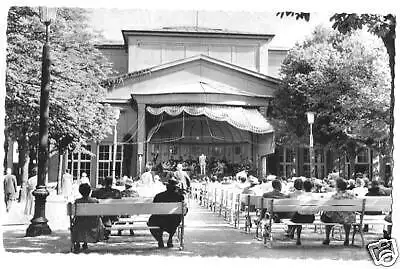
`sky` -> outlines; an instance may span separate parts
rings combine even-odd
[[[321,24],[328,27],[332,26],[329,20],[331,13],[325,12],[312,13],[310,21],[308,22],[301,20],[296,21],[295,17],[287,17],[281,18],[276,16],[276,12],[235,11],[211,10],[172,10],[150,9],[102,9],[90,9],[90,25],[95,29],[101,31],[106,39],[112,42],[123,43],[121,30],[142,29],[155,29],[167,26],[196,26],[196,16],[197,18],[197,27],[215,28],[267,34],[276,34],[269,46],[276,48],[289,48],[293,46],[296,41],[301,41],[308,35],[310,35],[315,26]]]

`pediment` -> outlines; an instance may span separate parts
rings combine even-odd
[[[196,56],[143,70],[134,74],[125,74],[116,79],[117,82],[110,88],[106,102],[126,102],[133,96],[166,95],[176,94],[185,95],[196,95],[200,94],[209,95],[213,95],[233,96],[236,98],[262,98],[269,99],[274,96],[279,84],[279,80],[250,70],[203,55]]]

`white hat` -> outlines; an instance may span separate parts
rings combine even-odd
[[[248,180],[249,182],[254,184],[258,184],[259,182],[257,178],[251,175],[248,177]]]
[[[267,180],[271,180],[271,181],[275,179],[276,179],[276,175],[268,175],[267,178]]]

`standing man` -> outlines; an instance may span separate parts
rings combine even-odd
[[[4,195],[6,207],[6,212],[9,212],[10,209],[12,204],[12,200],[13,200],[17,192],[17,184],[15,175],[12,174],[12,172],[11,168],[7,168],[6,173],[7,173],[4,179]]]
[[[203,154],[202,153],[199,157],[200,173],[201,175],[205,175],[206,173],[206,156]]]

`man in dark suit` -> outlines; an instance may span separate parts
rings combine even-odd
[[[112,188],[113,178],[112,176],[107,176],[104,181],[104,187],[97,189],[93,191],[91,197],[99,199],[121,199],[121,192],[117,189]],[[117,221],[118,220],[118,216],[101,216],[102,220],[105,227],[106,227],[105,237],[107,240],[111,232],[110,230],[113,222]]]
[[[4,179],[4,197],[6,206],[6,210],[8,213],[10,209],[12,204],[12,200],[14,199],[15,195],[17,192],[17,183],[15,175],[12,175],[12,171],[11,168],[7,168],[7,173]]]
[[[173,247],[172,239],[175,232],[181,221],[181,215],[151,215],[147,224],[150,227],[155,226],[160,228],[158,229],[149,229],[154,238],[157,240],[159,248],[164,248],[163,235],[164,230],[169,234],[169,238],[167,242],[167,247]],[[179,192],[177,187],[178,181],[173,177],[168,180],[167,186],[167,190],[156,195],[153,201],[154,203],[173,202],[180,202],[184,200],[184,196]]]

